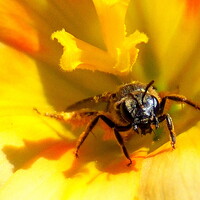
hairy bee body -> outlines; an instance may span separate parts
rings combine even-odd
[[[98,122],[100,119],[113,130],[114,135],[120,146],[125,156],[129,161],[128,165],[132,164],[132,161],[126,148],[121,134],[126,131],[130,131],[135,132],[139,134],[145,135],[152,132],[153,130],[158,128],[160,123],[164,121],[166,122],[169,132],[172,147],[174,150],[176,141],[176,137],[172,120],[169,114],[164,112],[165,105],[167,100],[170,100],[181,103],[184,103],[195,108],[195,109],[200,110],[200,106],[194,103],[183,96],[175,94],[168,95],[161,98],[157,91],[153,87],[154,80],[147,84],[136,81],[131,83],[125,84],[118,88],[116,92],[106,92],[102,94],[82,100],[68,107],[65,111],[76,113],[80,116],[90,116],[90,121],[87,125],[84,132],[79,136],[77,143],[75,152],[75,156],[78,157],[78,153],[81,146],[89,134]],[[86,107],[88,103],[94,106],[101,103],[106,104],[106,108],[101,110]],[[45,116],[49,116],[55,118],[59,120],[65,120],[62,114],[52,114],[46,113]]]

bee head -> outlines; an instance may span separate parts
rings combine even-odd
[[[159,103],[157,98],[148,92],[149,87],[153,84],[154,81],[152,81],[146,86],[145,90],[141,90],[136,92],[137,93],[130,93],[121,105],[120,110],[124,119],[129,122],[133,124],[134,128],[136,126],[140,128],[141,130],[145,130],[145,134],[151,129],[151,125],[155,122],[156,115],[158,114],[159,108]]]

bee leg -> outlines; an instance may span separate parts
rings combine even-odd
[[[64,112],[60,112],[50,113],[46,112],[42,113],[36,108],[33,108],[34,112],[35,111],[40,115],[41,115],[52,118],[57,119],[55,120],[65,121],[65,117]]]
[[[162,99],[162,100],[160,104],[160,114],[162,114],[163,113],[166,102],[166,100],[171,100],[177,102],[184,103],[190,106],[195,108],[196,109],[200,110],[200,106],[187,99],[186,97],[179,95],[174,94],[166,96]]]
[[[111,120],[107,117],[103,115],[97,115],[87,126],[85,131],[80,135],[78,140],[77,143],[75,152],[75,156],[78,157],[78,152],[81,146],[89,134],[95,126],[100,118],[102,120],[111,128],[114,129],[114,133],[117,140],[122,149],[123,152],[125,156],[130,162],[128,164],[129,167],[132,163],[132,161],[126,148],[124,144],[123,138],[121,136],[118,131],[125,131],[130,129],[131,127],[131,125],[125,126],[118,126]]]
[[[33,108],[33,110],[37,112],[37,114],[47,117],[52,118],[57,120],[62,121],[66,123],[72,123],[73,125],[73,120],[75,121],[76,119],[80,121],[82,120],[79,120],[85,117],[90,117],[95,115],[96,116],[98,112],[94,111],[81,111],[77,112],[79,111],[71,112],[55,112],[51,113],[47,112],[40,112],[37,108]]]
[[[129,161],[130,162],[126,165],[129,166],[132,164],[132,161],[126,148],[124,144],[123,138],[122,137],[118,131],[117,132],[116,128],[114,128],[114,133],[117,140],[123,152],[123,153],[125,156]]]
[[[165,114],[163,115],[158,118],[159,122],[161,122],[165,120],[166,120],[167,126],[170,133],[170,137],[171,143],[172,148],[175,149],[176,139],[176,135],[175,133],[173,124],[172,119],[169,114]]]
[[[110,127],[115,125],[114,124],[110,119],[103,115],[97,115],[97,116],[92,119],[92,120],[87,126],[85,130],[79,137],[76,145],[75,155],[78,159],[78,152],[81,146],[89,134],[95,126],[100,118],[101,119]],[[111,124],[112,122],[112,126]]]
[[[121,148],[123,153],[125,156],[129,161],[130,162],[126,165],[129,166],[132,164],[132,161],[126,148],[122,137],[119,132],[120,130],[121,132],[129,130],[131,127],[132,129],[132,124],[128,124],[127,126],[118,126],[111,120],[107,117],[103,115],[100,115],[100,117],[110,128],[114,129],[114,133],[117,140]]]
[[[81,146],[89,134],[97,123],[99,118],[100,118],[100,115],[99,115],[94,118],[93,119],[87,126],[85,130],[79,137],[76,145],[75,156],[77,159],[78,157],[78,152]]]

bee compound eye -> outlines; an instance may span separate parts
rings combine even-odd
[[[155,113],[157,113],[159,109],[159,103],[157,98],[153,96],[151,96],[151,100],[149,101],[152,103],[150,103],[153,108]]]

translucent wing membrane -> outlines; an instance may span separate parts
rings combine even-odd
[[[69,106],[65,109],[66,112],[70,112],[79,110],[83,109],[100,110],[105,111],[107,108],[109,101],[110,98],[112,94],[108,92],[107,93],[96,95],[97,96],[87,98],[77,102]]]

